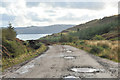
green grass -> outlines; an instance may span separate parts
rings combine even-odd
[[[93,43],[98,41],[101,42],[97,45],[93,44],[89,44],[88,41],[90,40],[78,40],[80,41],[72,42],[67,42],[59,43],[57,44],[68,45],[75,47],[86,51],[91,54],[98,56],[102,58],[108,59],[116,62],[120,62],[118,59],[118,55],[120,52],[120,51],[118,51],[117,47],[114,51],[110,46],[107,45],[110,43],[101,44],[104,43],[100,40],[94,41],[91,40],[90,42],[94,42]],[[115,44],[113,43],[115,42],[111,41],[112,44]],[[116,44],[117,46],[117,43]]]
[[[14,58],[2,58],[2,68],[3,72],[4,70],[17,64],[19,64],[27,60],[31,60],[30,59],[35,57],[39,55],[45,51],[46,51],[47,48],[43,43],[40,48],[33,52],[31,51],[32,52],[22,54]]]

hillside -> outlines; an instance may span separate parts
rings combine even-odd
[[[57,33],[61,32],[61,31],[74,26],[75,25],[68,25],[58,24],[60,25],[56,25],[44,26],[38,26],[24,27],[19,27],[15,28],[15,30],[17,33],[18,34],[46,34]]]
[[[120,32],[118,32],[118,30],[120,26],[120,24],[118,24],[118,15],[114,15],[114,16],[105,17],[101,19],[97,19],[87,22],[84,24],[77,25],[75,26],[62,31],[61,33],[54,34],[50,36],[46,36],[46,37],[39,39],[42,40],[48,40],[49,43],[51,41],[56,42],[60,42],[61,40],[69,42],[70,39],[70,41],[75,40],[118,40],[120,36]]]
[[[8,25],[10,26],[6,28],[2,28],[2,43],[0,40],[0,50],[1,54],[0,55],[2,55],[2,69],[3,67],[2,71],[3,70],[9,67],[13,67],[12,66],[23,62],[29,60],[34,57],[39,55],[40,53],[44,52],[47,48],[45,45],[40,42],[28,41],[24,41],[20,40],[17,38],[16,37],[16,31],[15,33],[14,29],[11,25],[11,24]]]
[[[87,22],[83,24],[77,25],[73,27],[69,28],[65,30],[63,30],[63,32],[66,31],[76,31],[78,28],[81,29],[87,28],[95,26],[100,26],[110,24],[114,25],[112,24],[117,23],[118,23],[118,15],[114,15],[114,16],[105,17],[101,19],[97,19]]]
[[[77,25],[71,28],[67,29],[61,32],[66,33],[72,33],[69,35],[78,36],[79,36],[80,39],[93,39],[91,38],[95,37],[95,35],[100,35],[106,39],[109,40],[107,39],[112,39],[120,36],[120,32],[119,34],[118,29],[120,26],[120,24],[118,24],[118,20],[119,22],[118,17],[117,15],[113,15],[115,16],[105,17],[101,19],[96,19],[88,22],[84,24]]]
[[[55,44],[70,45],[86,51],[94,55],[98,56],[102,58],[104,58],[118,62],[120,62],[118,58],[120,51],[118,44],[120,39],[120,32],[118,31],[120,26],[119,21],[118,15],[114,15],[116,16],[105,17],[101,19],[98,19],[90,21],[84,24],[77,25],[73,27],[63,31],[60,33],[55,34],[41,38],[39,40],[47,44]]]

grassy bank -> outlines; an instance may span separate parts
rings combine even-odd
[[[32,58],[33,58],[39,55],[44,52],[47,48],[43,43],[32,40],[26,41],[20,40],[16,38],[16,34],[17,35],[15,31],[14,30],[14,29],[10,23],[9,26],[10,27],[4,28],[2,30],[2,43],[0,40],[0,50],[1,54],[0,55],[2,55],[2,71],[3,71],[7,68],[11,67],[15,65],[31,59]]]
[[[97,56],[102,57],[100,58],[105,58],[116,62],[120,62],[118,59],[119,56],[120,58],[119,54],[120,56],[120,50],[119,52],[120,49],[117,48],[119,48],[118,43],[118,41],[114,41],[104,40],[81,40],[74,42],[60,43],[58,44],[66,45],[70,45],[75,47],[86,51]]]
[[[9,67],[11,67],[17,64],[19,64],[27,60],[31,60],[30,59],[35,57],[39,55],[45,51],[46,51],[47,48],[43,43],[40,48],[34,51],[30,51],[29,53],[25,53],[18,56],[14,58],[10,57],[12,58],[2,58],[2,70],[4,70]]]

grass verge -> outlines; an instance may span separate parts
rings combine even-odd
[[[4,71],[4,70],[17,64],[19,64],[28,60],[30,60],[30,59],[35,57],[41,54],[47,50],[47,45],[46,47],[43,43],[40,48],[33,52],[29,52],[29,53],[22,54],[14,58],[6,58],[8,59],[2,58],[2,71]]]
[[[120,62],[118,58],[119,58],[120,52],[119,46],[118,45],[119,41],[115,41],[105,40],[77,40],[79,41],[71,42],[59,43],[57,44],[68,45],[73,46],[80,49],[84,50],[94,55],[99,56],[99,57],[108,59],[116,62]]]

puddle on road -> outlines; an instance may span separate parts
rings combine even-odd
[[[74,52],[72,50],[66,49],[62,49],[65,51],[69,53]]]
[[[70,70],[74,72],[87,73],[92,73],[99,72],[103,72],[104,70],[103,69],[99,69],[89,68],[73,68]]]
[[[29,71],[26,69],[24,69],[22,70],[15,71],[20,74],[23,74]]]
[[[32,65],[27,65],[16,71],[16,72],[20,74],[24,74],[24,73],[28,72],[28,69],[34,67],[33,63]]]
[[[74,59],[76,57],[72,56],[66,56],[63,58],[68,59]]]
[[[78,79],[80,77],[72,76],[65,76],[64,79]]]
[[[72,51],[71,50],[67,50],[66,52],[71,53]]]
[[[34,65],[27,65],[23,68],[27,68],[26,69],[34,67]]]
[[[66,76],[66,77],[63,78],[78,78],[80,77],[70,76]]]

